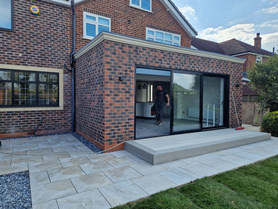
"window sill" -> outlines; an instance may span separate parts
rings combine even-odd
[[[91,40],[95,38],[96,37],[92,37],[84,36],[82,38],[87,40]]]
[[[153,12],[145,9],[143,9],[134,5],[130,4],[129,5],[129,6],[134,8],[137,9],[147,12],[153,14]]]
[[[62,110],[64,109],[63,106],[58,106],[60,107],[0,107],[0,112],[4,112],[17,111],[51,111]]]

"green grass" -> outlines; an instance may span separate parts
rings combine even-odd
[[[122,206],[115,207],[115,209],[195,209],[199,208],[212,209],[224,209],[228,208],[247,209],[278,209],[278,156],[277,156],[261,162],[239,168],[239,169],[223,173],[218,175],[197,180],[189,184],[179,187],[171,189],[155,194],[148,198],[143,199],[136,202],[132,202]]]

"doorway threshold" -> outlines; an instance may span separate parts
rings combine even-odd
[[[143,139],[134,141],[129,141],[125,143],[125,150],[131,153],[153,165],[159,164],[195,156],[226,149],[240,146],[254,143],[262,141],[271,139],[271,135],[267,133],[258,132],[243,130],[237,130],[228,128],[230,129],[225,129],[209,131],[191,133],[159,137]]]

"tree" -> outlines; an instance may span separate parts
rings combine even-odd
[[[270,108],[270,112],[277,111],[278,109],[278,55],[276,54],[275,54],[264,63],[256,63],[248,72],[248,77],[250,80],[251,87],[258,90],[259,96],[259,102],[262,107],[266,108]]]

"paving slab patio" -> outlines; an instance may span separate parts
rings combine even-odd
[[[203,177],[217,174],[225,171],[230,170],[262,160],[278,154],[278,138],[273,137],[269,140],[215,152],[207,154],[165,163],[153,166],[124,150],[102,154],[95,154],[71,134],[70,134],[3,140],[0,149],[0,175],[29,170],[32,201],[32,205],[34,209],[53,208],[66,209],[75,208],[109,208],[142,198],[163,190],[173,187],[179,186]]]

